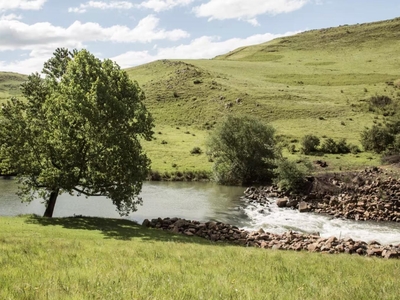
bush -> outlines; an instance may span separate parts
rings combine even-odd
[[[350,145],[348,145],[345,139],[341,139],[337,142],[332,139],[333,138],[327,138],[323,143],[320,150],[324,153],[333,154],[346,154],[350,152]]]
[[[365,129],[361,134],[361,143],[365,151],[372,151],[378,153],[385,151],[394,141],[394,136],[390,132],[388,128],[378,127],[380,126],[373,125],[372,129]]]
[[[325,153],[328,153],[333,154],[337,153],[337,150],[338,146],[336,142],[331,138],[327,138],[322,144],[321,147],[321,151]]]
[[[370,98],[369,102],[370,106],[380,108],[390,105],[392,103],[392,99],[390,97],[383,95],[378,95]]]
[[[193,154],[201,154],[202,152],[201,148],[199,147],[194,147],[191,151],[190,149],[190,153]]]
[[[272,126],[266,125],[255,119],[250,117],[237,117],[229,115],[226,120],[217,127],[209,137],[207,144],[208,149],[207,152],[214,160],[213,172],[216,181],[221,184],[227,184],[231,185],[238,184],[248,184],[257,182],[262,183],[271,181],[273,175],[274,161],[278,154],[274,137],[275,131]]]
[[[319,138],[317,136],[313,135],[310,134],[303,137],[301,141],[301,152],[306,155],[308,155],[312,153],[317,151],[317,147],[319,146],[320,142]]]
[[[286,191],[299,192],[304,188],[306,181],[306,176],[312,166],[308,163],[299,164],[293,161],[290,161],[286,159],[282,159],[277,162],[277,167],[275,171],[276,177],[275,182],[278,186],[280,188]]]
[[[340,138],[337,144],[337,154],[346,154],[350,152],[350,148],[346,141],[346,139],[342,138],[341,140]]]

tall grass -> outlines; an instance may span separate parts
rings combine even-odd
[[[400,289],[398,282],[400,274],[400,261],[368,258],[348,255],[329,255],[300,252],[283,252],[226,245],[145,228],[126,220],[87,218],[44,219],[32,216],[14,217],[0,217],[0,299],[196,299],[397,299]]]

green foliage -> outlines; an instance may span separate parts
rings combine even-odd
[[[390,132],[388,128],[381,127],[374,124],[370,129],[366,128],[361,134],[361,143],[365,151],[372,151],[378,153],[385,151],[394,141],[394,136]]]
[[[298,192],[302,190],[306,181],[306,175],[311,171],[311,166],[309,162],[303,163],[298,163],[284,158],[277,161],[277,167],[275,171],[276,177],[275,182],[282,190],[289,191]]]
[[[265,125],[256,119],[248,117],[239,117],[229,115],[224,122],[213,131],[208,140],[208,151],[209,155],[215,158],[213,170],[216,181],[222,184],[247,184],[257,182],[265,182],[271,180],[273,175],[272,171],[274,166],[273,162],[277,155],[274,138],[275,129],[269,125]]]
[[[311,134],[304,136],[301,141],[301,152],[306,155],[308,155],[312,153],[317,151],[317,147],[318,147],[320,143],[320,139],[316,136]]]
[[[350,152],[350,147],[351,147],[348,143],[347,145],[346,139],[341,139],[337,142],[331,138],[327,138],[322,144],[320,150],[321,152],[331,154],[346,154]]]
[[[122,215],[136,210],[136,205],[141,203],[141,199],[137,197],[149,170],[150,161],[142,150],[139,138],[150,140],[152,136],[153,120],[143,103],[144,95],[136,82],[132,82],[126,73],[116,64],[110,60],[101,61],[85,50],[69,52],[65,49],[57,49],[53,57],[45,64],[43,69],[44,79],[38,73],[30,75],[21,88],[25,101],[14,98],[4,105],[0,113],[1,120],[0,137],[0,156],[8,160],[9,167],[18,174],[21,185],[20,194],[24,200],[30,201],[39,195],[47,201],[46,216],[51,216],[57,195],[63,193],[75,193],[87,195],[102,195],[110,198]]]
[[[337,153],[337,144],[332,138],[328,138],[322,143],[321,147],[321,151],[325,153],[333,153],[331,154]]]

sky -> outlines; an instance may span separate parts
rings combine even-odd
[[[41,71],[44,62],[49,59],[56,48],[86,49],[101,59],[110,58],[124,68],[132,67],[160,59],[209,59],[247,45],[263,43],[278,37],[295,34],[307,30],[378,21],[400,17],[400,0],[145,0],[129,1],[43,0],[0,0],[0,70],[28,74]]]

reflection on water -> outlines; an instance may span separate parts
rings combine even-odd
[[[145,219],[172,217],[177,217],[194,220],[203,221],[216,220],[250,230],[262,228],[267,231],[277,233],[282,233],[289,230],[308,233],[319,233],[324,237],[334,236],[339,237],[350,237],[354,239],[367,241],[376,240],[385,244],[400,244],[400,224],[394,223],[359,222],[349,220],[333,219],[327,216],[307,213],[300,213],[296,210],[278,208],[274,202],[266,209],[259,206],[244,207],[240,198],[243,194],[243,188],[221,186],[209,183],[161,182],[145,182],[140,196],[143,198],[143,206],[138,206],[138,211],[130,214],[127,218],[141,223]],[[73,197],[67,194],[63,194],[58,198],[54,213],[55,218],[76,215],[80,215],[119,218],[120,217],[109,199],[102,197]],[[39,199],[29,204],[22,203],[16,195],[17,187],[13,180],[5,180],[0,178],[0,215],[14,215],[31,213],[42,215],[44,211],[44,206]]]
[[[228,223],[240,219],[240,215],[245,217],[242,211],[235,209],[240,204],[240,198],[243,194],[243,188],[239,187],[229,187],[208,183],[166,182],[145,182],[140,196],[143,200],[143,206],[139,206],[137,211],[129,215],[128,218],[136,221],[141,222],[146,218],[171,217],[178,217],[202,221],[215,220]],[[119,216],[110,200],[103,197],[80,197],[63,194],[58,197],[54,213],[54,217],[62,217],[76,215],[80,215],[118,218]],[[0,178],[0,215],[16,215],[20,214],[33,213],[41,215],[44,211],[44,206],[39,199],[29,204],[22,203],[16,194],[17,188],[16,183],[12,180],[5,180]]]

